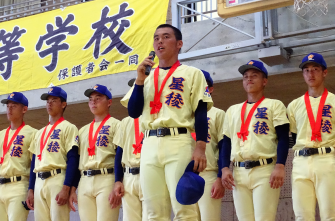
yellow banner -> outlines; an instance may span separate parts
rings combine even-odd
[[[153,35],[157,26],[166,22],[167,9],[169,0],[148,0],[144,1],[134,0],[97,0],[90,2],[84,3],[23,18],[0,23],[0,95],[16,91],[24,91],[54,86],[105,75],[135,70],[137,66],[153,49]]]

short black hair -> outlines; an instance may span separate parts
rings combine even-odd
[[[169,24],[163,24],[159,25],[156,29],[156,30],[162,28],[169,28],[173,29],[174,34],[176,38],[176,40],[182,40],[182,35],[181,31],[177,28]]]

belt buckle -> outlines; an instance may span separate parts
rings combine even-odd
[[[86,171],[87,173],[87,177],[90,177],[94,175],[93,172],[93,170],[88,170]]]
[[[139,168],[133,168],[131,171],[132,176],[133,175],[135,175],[139,174]]]
[[[309,149],[304,149],[303,152],[303,156],[311,156],[312,155],[312,151],[308,148]]]
[[[244,162],[245,164],[245,169],[251,169],[252,167],[252,162],[250,161],[246,161]]]
[[[165,128],[158,128],[157,131],[157,137],[164,137],[166,135],[165,130]]]
[[[44,177],[44,173],[43,172],[39,172],[38,176],[39,175],[38,177],[42,180],[45,180],[47,178]]]

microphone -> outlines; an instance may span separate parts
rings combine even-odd
[[[147,67],[146,65],[146,68],[145,75],[149,75],[152,68],[152,67],[148,65]],[[149,55],[150,56],[152,56],[151,60],[153,61],[155,57],[155,52],[153,51],[151,51]]]

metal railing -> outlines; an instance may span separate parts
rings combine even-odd
[[[0,6],[0,22],[6,21],[31,15],[44,12],[77,4],[86,2],[91,0],[14,0],[14,4],[10,4],[2,6]]]
[[[200,14],[204,14],[209,16],[210,18],[219,17],[217,13],[217,0],[204,0],[196,2],[184,4],[188,7],[191,8],[196,11],[201,12],[199,13],[184,8],[181,10],[181,14],[180,17],[183,24],[186,23],[191,23],[199,21],[207,20],[208,18]]]

